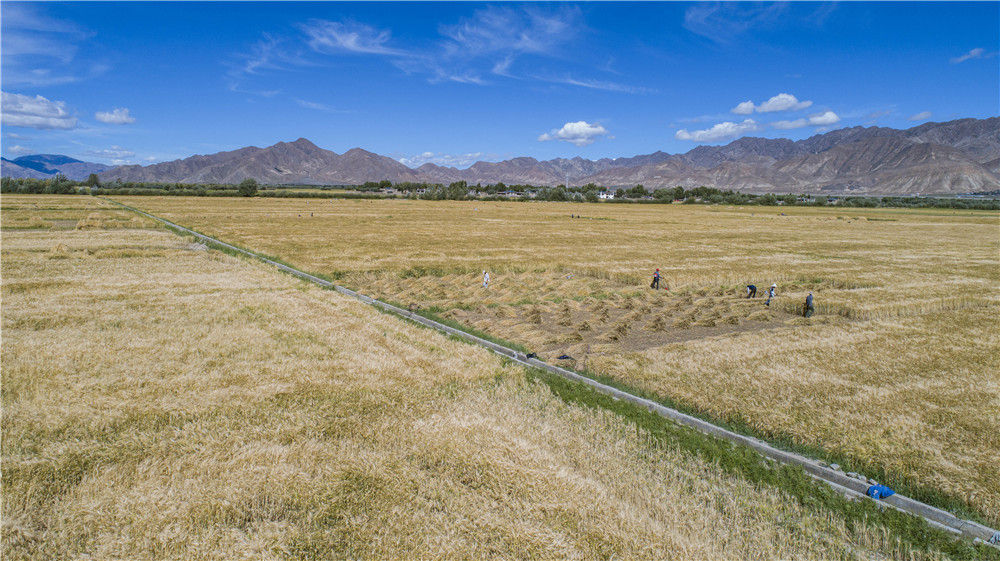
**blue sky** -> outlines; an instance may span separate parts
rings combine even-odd
[[[338,154],[357,146],[415,165],[428,161],[464,167],[479,159],[630,156],[661,150],[677,154],[702,144],[724,144],[740,136],[804,138],[833,128],[875,125],[904,128],[925,122],[1000,115],[1000,3],[795,3],[791,4],[569,3],[6,3],[2,3],[3,156],[10,158],[29,153],[60,153],[103,163],[148,163],[305,137]]]

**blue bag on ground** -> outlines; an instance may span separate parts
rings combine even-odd
[[[890,488],[883,485],[877,484],[869,487],[866,494],[874,499],[879,499],[891,496],[896,493]]]

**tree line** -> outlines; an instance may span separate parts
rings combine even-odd
[[[835,196],[797,194],[753,194],[701,186],[689,189],[680,186],[650,190],[641,185],[611,190],[592,183],[580,186],[559,185],[555,187],[497,183],[471,185],[464,181],[453,182],[449,184],[387,181],[367,182],[359,186],[288,186],[260,185],[255,179],[247,179],[238,184],[198,184],[155,182],[115,182],[102,184],[96,174],[91,174],[86,181],[73,181],[60,174],[48,179],[0,177],[0,193],[45,194],[220,196],[311,198],[374,198],[401,197],[428,200],[533,200],[552,201],[661,204],[668,203],[692,204],[822,206],[873,208],[885,207],[971,209],[982,210],[1000,210],[1000,200],[987,198]]]

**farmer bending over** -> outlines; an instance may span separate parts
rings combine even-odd
[[[755,298],[757,289],[755,285],[751,284],[748,284],[746,288],[747,296],[746,295],[746,299]]]
[[[775,296],[776,288],[776,284],[772,284],[767,293],[768,297],[766,303],[765,301],[765,305],[769,307],[769,305],[771,301]]]

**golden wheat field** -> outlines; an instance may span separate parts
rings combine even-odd
[[[120,228],[118,212],[90,198],[3,197],[2,208],[2,384],[3,558],[18,559],[936,559],[938,552],[905,549],[883,526],[849,524],[835,512],[801,505],[781,491],[725,474],[709,462],[653,441],[615,414],[566,403],[498,357],[254,263],[215,252],[159,228]],[[40,213],[39,222],[50,222],[40,203],[67,222],[24,229],[25,214]]]
[[[449,318],[527,347],[546,359],[605,375],[721,419],[743,423],[763,434],[810,446],[960,499],[994,522],[1000,521],[1000,228],[998,213],[940,210],[481,202],[433,202],[402,200],[217,199],[124,197],[120,200],[219,238],[274,256],[368,294]],[[816,316],[800,317],[806,293],[815,294]],[[660,267],[667,290],[648,289],[653,269]],[[767,308],[759,294],[777,283],[777,299]],[[758,299],[743,299],[747,283],[758,286]],[[483,269],[492,275],[490,287],[481,287]]]

